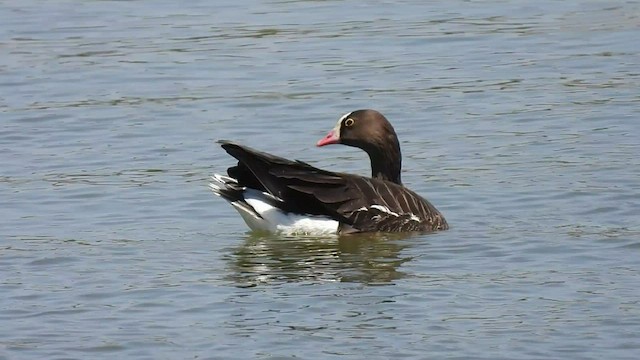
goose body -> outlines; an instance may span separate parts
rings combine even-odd
[[[372,178],[323,170],[300,161],[289,160],[228,141],[219,141],[223,149],[238,160],[238,164],[227,170],[228,176],[214,174],[210,187],[213,192],[231,203],[252,230],[285,233],[297,233],[326,235],[359,232],[405,232],[414,231],[427,232],[447,229],[448,225],[441,213],[425,199],[402,185],[400,179],[401,160],[399,144],[394,129],[383,115],[373,110],[359,110],[343,115],[330,133],[318,142],[318,146],[340,143],[361,148],[369,154],[372,166]]]

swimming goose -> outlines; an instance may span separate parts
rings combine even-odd
[[[346,114],[340,118],[334,128],[323,138],[316,143],[318,147],[334,144],[342,144],[360,148],[370,156],[372,177],[327,171],[312,166],[304,162],[289,160],[229,141],[218,141],[224,150],[238,160],[238,164],[228,169],[227,176],[215,174],[210,185],[212,192],[231,203],[252,230],[278,233],[323,235],[362,232],[428,232],[447,229],[448,225],[442,214],[428,201],[401,184],[401,157],[400,146],[394,128],[382,114],[374,110],[358,110]]]

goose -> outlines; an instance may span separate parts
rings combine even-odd
[[[228,168],[227,175],[214,174],[209,185],[214,194],[228,201],[238,212],[251,230],[288,234],[326,235],[335,234],[339,235],[360,232],[430,232],[448,229],[448,225],[443,215],[428,201],[403,185],[401,181],[401,154],[399,142],[393,126],[380,112],[369,109],[351,111],[342,116],[332,130],[315,144],[319,147],[335,144],[342,144],[363,149],[369,156],[372,170],[371,177],[323,170],[298,160],[290,160],[225,140],[217,141],[227,153],[238,160],[238,165]]]

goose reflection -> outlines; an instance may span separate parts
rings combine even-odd
[[[402,250],[411,245],[407,240],[412,234],[366,234],[327,238],[303,237],[287,237],[276,235],[252,233],[246,237],[242,245],[233,250],[229,258],[232,280],[240,286],[254,286],[258,284],[301,281],[322,282],[330,281],[345,282],[355,282],[369,284],[388,284],[406,275],[398,269],[402,263],[412,260],[411,256],[402,256]]]

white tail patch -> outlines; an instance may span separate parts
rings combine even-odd
[[[211,178],[212,182],[209,183],[209,187],[215,195],[223,197],[222,192],[225,190],[240,190],[245,189],[238,186],[236,179],[226,176],[218,174],[214,174]]]
[[[214,174],[212,177],[212,179],[219,182],[224,184],[229,183],[237,184],[237,180],[228,176],[226,176],[218,174]]]

